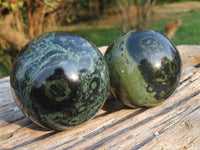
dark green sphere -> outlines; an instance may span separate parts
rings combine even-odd
[[[34,122],[42,126],[50,129],[61,130],[67,129],[81,124],[92,118],[103,105],[109,93],[109,74],[107,65],[105,59],[96,46],[81,37],[63,32],[50,32],[37,37],[24,46],[18,55],[13,65],[10,81],[11,82],[12,92],[17,103],[22,112]]]
[[[139,107],[148,106],[146,107],[154,106],[168,98],[176,88],[180,78],[181,72],[181,59],[179,53],[175,47],[166,37],[159,33],[154,31],[130,31],[118,37],[109,47],[106,52],[105,56],[107,63],[109,67],[111,82],[112,91],[116,97],[120,100],[125,104],[131,107]]]

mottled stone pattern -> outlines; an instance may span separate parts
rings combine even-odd
[[[63,32],[49,32],[36,38],[27,44],[19,53],[14,63],[11,75],[11,83],[13,94],[18,105],[23,112],[27,116],[36,123],[44,127],[58,130],[62,130],[68,128],[79,125],[92,118],[103,105],[109,93],[109,74],[107,65],[105,59],[96,47],[86,40],[80,37]]]
[[[173,44],[165,37],[159,33],[154,31],[142,31],[138,32],[130,31],[118,37],[108,48],[106,52],[105,57],[109,67],[111,79],[111,84],[114,94],[123,102],[127,105],[133,107],[150,106],[154,106],[164,100],[170,96],[177,86],[180,77],[181,71],[181,59],[179,54],[177,50]]]

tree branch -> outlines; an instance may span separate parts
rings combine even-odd
[[[0,37],[10,43],[18,50],[19,50],[30,40],[27,38],[23,35],[14,30],[10,25],[13,18],[13,15],[11,14],[8,15],[7,14],[4,20],[3,24],[0,24]]]

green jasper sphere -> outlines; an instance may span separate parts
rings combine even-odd
[[[50,32],[37,37],[24,46],[18,55],[13,65],[10,81],[14,98],[22,112],[34,122],[45,128],[60,130],[67,129],[81,124],[92,118],[103,105],[109,93],[110,82],[107,64],[103,56],[98,49],[98,48],[83,38],[64,32]]]
[[[154,106],[168,98],[176,88],[180,78],[181,72],[181,59],[179,53],[173,44],[164,36],[158,32],[146,30],[147,31],[130,31],[118,37],[108,48],[105,55],[105,58],[109,67],[110,74],[111,80],[111,86],[114,92],[114,95],[125,104],[131,107],[139,107],[148,106],[146,107]]]

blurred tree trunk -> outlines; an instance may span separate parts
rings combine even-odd
[[[126,31],[131,29],[132,27],[131,23],[132,21],[131,16],[130,18],[130,13],[131,5],[132,5],[134,1],[135,6],[136,4],[137,12],[137,20],[136,29],[140,30],[143,29],[147,29],[148,23],[148,17],[150,10],[151,6],[156,3],[156,0],[123,0],[116,0],[117,4],[122,15],[122,21],[123,31],[126,32]]]
[[[99,8],[100,4],[99,6],[99,0],[89,0],[89,11],[91,18],[93,16],[95,19],[99,17],[100,11],[100,6]]]
[[[44,21],[45,13],[47,13],[47,6],[40,0],[36,0],[35,4],[34,2],[35,8],[36,9],[34,9],[32,17],[33,21],[33,31],[34,37],[38,36],[38,35],[42,34],[42,30]]]
[[[34,38],[33,27],[32,18],[32,14],[31,9],[32,11],[31,6],[30,0],[25,1],[27,2],[27,8],[28,18],[29,32],[29,38],[32,39]]]
[[[134,2],[137,8],[137,23],[136,28],[139,30],[143,29],[147,29],[148,21],[148,15],[153,1],[154,2],[156,1],[148,0],[134,0]]]
[[[122,24],[123,32],[127,32],[126,31],[131,29],[132,28],[131,23],[130,11],[131,5],[131,1],[133,0],[117,0],[117,4],[120,10],[122,17]]]

